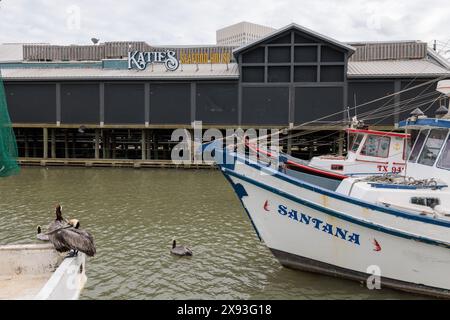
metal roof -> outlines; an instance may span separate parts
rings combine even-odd
[[[351,53],[355,52],[355,48],[349,45],[324,35],[323,35],[305,27],[299,25],[295,23],[292,23],[284,27],[276,30],[259,39],[237,48],[233,51],[234,55],[250,48],[271,38],[281,34],[289,30],[294,29],[309,35],[313,37],[318,38],[324,41],[351,52]]]
[[[444,75],[450,75],[450,70],[444,68],[434,63],[427,59],[412,59],[410,60],[393,60],[371,61],[349,61],[347,74],[349,78],[377,78],[396,77],[394,78],[403,77],[432,77]]]
[[[212,79],[239,79],[239,70],[236,63],[227,64],[188,64],[180,65],[178,69],[174,71],[167,71],[164,65],[149,65],[145,70],[127,69],[75,68],[3,68],[1,71],[4,80],[110,80],[157,80],[161,80]]]
[[[420,41],[400,41],[398,42],[378,42],[356,43],[351,43],[351,45],[355,47],[356,51],[349,59],[351,61],[364,61],[387,60],[423,59],[427,57],[427,43]]]

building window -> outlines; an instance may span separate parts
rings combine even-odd
[[[289,47],[269,47],[268,50],[268,62],[271,63],[287,63],[291,62],[291,47],[287,46]]]
[[[321,49],[321,61],[324,62],[344,62],[344,53],[340,51],[338,51],[328,46],[322,46]]]
[[[290,82],[290,67],[286,67],[282,66],[278,67],[268,67],[268,82]]]
[[[317,66],[295,66],[294,71],[294,81],[297,82],[316,82],[317,80]]]
[[[264,67],[242,67],[242,81],[245,82],[264,82]]]
[[[260,48],[257,48],[248,52],[245,52],[242,56],[242,62],[245,63],[264,63],[264,61],[265,51],[263,47],[258,47]]]
[[[344,66],[321,66],[321,77],[320,81],[323,82],[340,82],[344,81]]]
[[[304,46],[300,47],[295,47],[294,52],[294,62],[317,62],[317,46]]]

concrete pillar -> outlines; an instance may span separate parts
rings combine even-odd
[[[109,148],[108,143],[107,130],[103,130],[102,128],[101,132],[102,140],[102,155],[103,159],[107,159],[109,157],[108,154]]]
[[[48,158],[48,128],[43,128],[43,158],[46,159]]]
[[[66,159],[69,158],[69,151],[68,134],[68,130],[65,131],[64,140],[64,145],[65,157]]]
[[[111,137],[112,143],[111,141],[112,151],[112,158],[115,159],[116,157],[116,138],[115,134],[112,134]]]
[[[155,133],[153,133],[153,146],[154,156],[153,158],[157,160],[158,158],[158,143],[157,138]]]
[[[76,131],[74,131],[72,135],[72,158],[76,158]]]
[[[290,155],[291,155],[292,145],[292,137],[290,134],[287,139],[287,154]]]
[[[37,139],[35,135],[33,135],[33,157],[36,158],[37,156]]]
[[[99,152],[100,136],[100,131],[99,129],[95,129],[95,159],[99,159]]]
[[[345,136],[345,131],[341,130],[339,133],[338,150],[338,155],[341,156],[343,155],[344,142]]]
[[[311,159],[314,155],[314,143],[311,141],[309,144],[309,159]]]
[[[146,160],[146,133],[145,129],[142,129],[141,132],[141,158],[142,160]]]
[[[146,148],[146,152],[147,154],[146,159],[148,159],[148,160],[152,158],[151,155],[151,136],[149,131],[149,134],[146,135],[146,141],[147,139]]]
[[[55,130],[57,129],[51,129],[51,158],[56,158],[56,135]]]
[[[24,152],[24,156],[28,158],[29,156],[29,145],[28,138],[27,129],[24,129],[24,145],[25,149]]]

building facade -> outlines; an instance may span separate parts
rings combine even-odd
[[[233,46],[238,47],[245,45],[249,43],[257,40],[271,33],[276,31],[276,29],[269,27],[257,24],[246,22],[242,22],[220,29],[216,31],[216,45],[229,45]]]
[[[435,90],[436,80],[450,75],[448,63],[419,41],[363,43],[343,43],[292,23],[255,41],[237,48],[226,46],[155,47],[142,42],[117,42],[91,46],[23,45],[22,56],[15,61],[10,55],[7,61],[0,62],[10,115],[16,132],[22,161],[69,159],[103,159],[168,160],[175,142],[170,140],[172,131],[178,128],[192,129],[195,122],[202,121],[204,129],[213,127],[224,131],[229,128],[291,128],[292,135],[282,140],[283,148],[291,154],[306,158],[316,153],[342,152],[343,130],[352,116],[356,115],[374,128],[391,129],[413,109],[419,107],[431,114],[439,105],[439,95]],[[171,55],[176,57],[176,69],[168,69]]]

